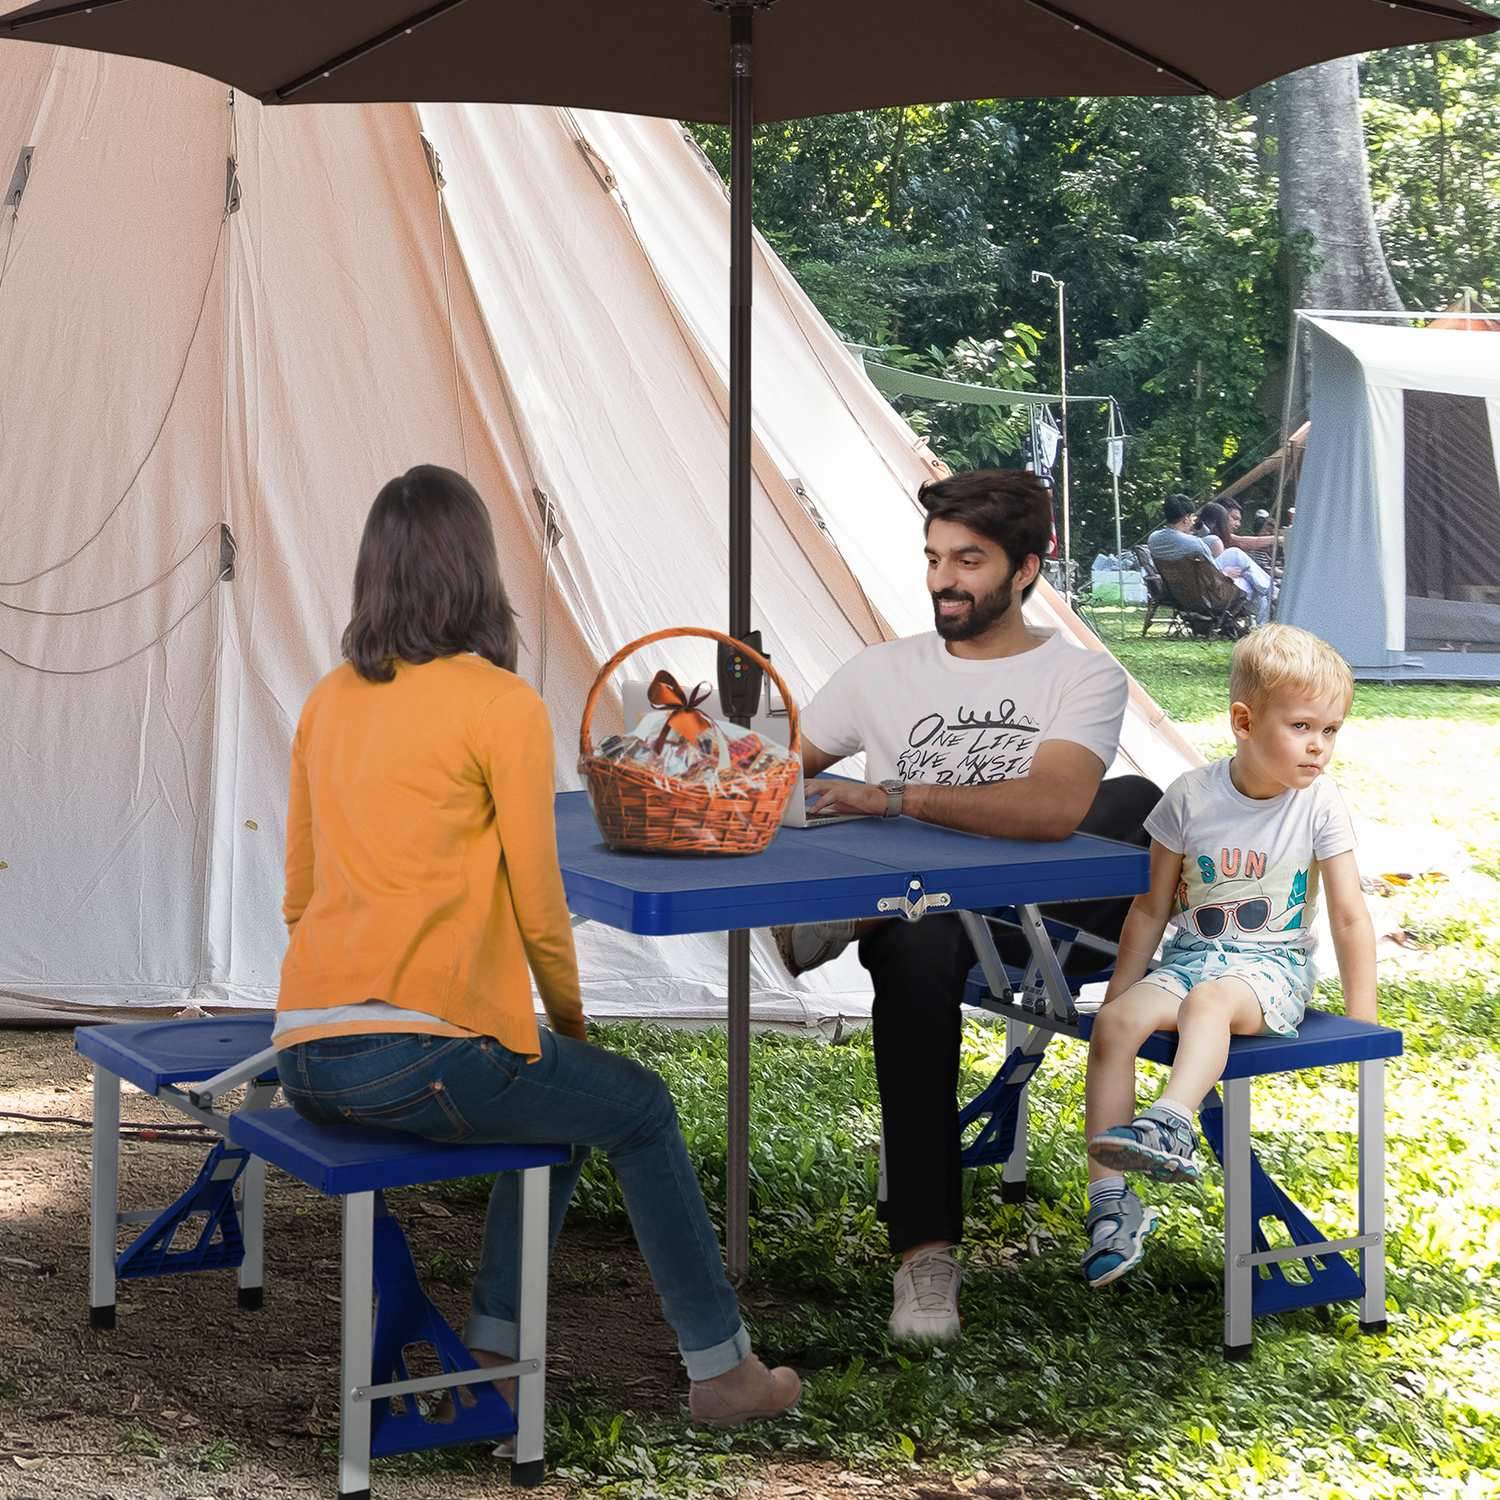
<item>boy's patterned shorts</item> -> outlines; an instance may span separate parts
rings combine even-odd
[[[1262,1010],[1263,1034],[1296,1035],[1312,993],[1314,975],[1306,951],[1278,945],[1240,946],[1194,938],[1173,937],[1163,949],[1161,965],[1147,974],[1140,983],[1154,985],[1181,1000],[1198,984],[1226,977],[1238,978],[1250,988]]]

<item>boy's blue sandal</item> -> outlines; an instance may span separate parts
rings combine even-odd
[[[1121,1277],[1139,1263],[1143,1256],[1146,1238],[1155,1228],[1159,1219],[1158,1210],[1144,1206],[1135,1193],[1127,1191],[1107,1198],[1090,1211],[1087,1227],[1091,1242],[1081,1261],[1081,1268],[1089,1287],[1101,1287]]]
[[[1203,1169],[1195,1159],[1196,1143],[1192,1125],[1148,1113],[1139,1116],[1128,1125],[1114,1127],[1091,1138],[1088,1143],[1089,1156],[1097,1163],[1116,1172],[1140,1172],[1157,1181],[1199,1180]]]

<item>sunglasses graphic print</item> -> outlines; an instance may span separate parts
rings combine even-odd
[[[1211,940],[1223,936],[1231,923],[1242,933],[1248,934],[1260,931],[1265,927],[1271,916],[1271,903],[1265,897],[1255,897],[1231,902],[1202,906],[1192,909],[1189,915],[1196,932],[1201,936]]]

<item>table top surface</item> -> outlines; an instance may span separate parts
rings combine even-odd
[[[659,935],[714,931],[880,914],[876,902],[887,897],[948,894],[950,911],[1020,904],[1135,895],[1149,884],[1149,854],[1143,849],[1081,834],[1049,844],[973,836],[911,819],[861,819],[813,829],[782,828],[763,853],[745,856],[652,854],[612,851],[603,842],[585,791],[557,795],[556,820],[560,861],[570,908],[575,914],[630,932]]]

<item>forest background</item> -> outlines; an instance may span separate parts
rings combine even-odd
[[[1500,305],[1500,36],[1344,59],[1292,75],[1240,99],[1009,99],[882,110],[757,127],[755,221],[835,328],[882,361],[949,379],[1016,390],[1057,390],[1056,292],[1029,274],[1044,270],[1067,284],[1067,352],[1071,392],[1117,398],[1129,433],[1121,492],[1126,544],[1145,536],[1167,494],[1180,490],[1205,500],[1277,448],[1293,307],[1441,309],[1469,291],[1486,306]],[[900,410],[954,468],[1020,461],[1025,409],[949,405],[899,397]],[[1073,553],[1082,563],[1115,543],[1102,403],[1071,406]],[[729,170],[727,133],[711,126],[693,132],[722,174]]]

